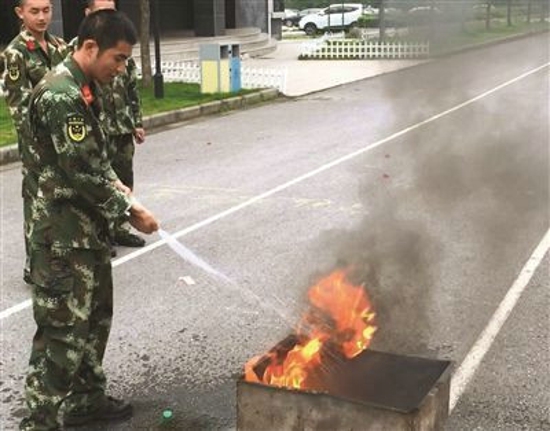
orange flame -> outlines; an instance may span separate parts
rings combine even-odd
[[[245,380],[275,386],[304,389],[308,387],[308,377],[323,367],[323,349],[335,350],[347,358],[352,358],[368,348],[377,329],[374,321],[375,315],[364,286],[351,284],[347,278],[345,270],[337,270],[321,280],[309,289],[308,296],[312,306],[300,322],[296,344],[287,352],[273,350],[264,355],[252,358],[245,366]]]

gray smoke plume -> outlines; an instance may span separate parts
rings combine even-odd
[[[460,274],[461,267],[448,269],[449,262],[469,268],[477,268],[471,260],[484,259],[482,265],[497,273],[507,266],[513,256],[510,245],[521,240],[525,221],[538,224],[543,232],[549,224],[549,181],[548,82],[541,89],[540,80],[532,79],[517,86],[512,86],[495,97],[490,97],[408,134],[397,143],[395,152],[388,160],[387,147],[369,153],[369,162],[390,173],[378,183],[369,175],[365,175],[364,185],[359,192],[359,200],[368,213],[355,229],[348,231],[330,231],[321,236],[325,247],[333,249],[336,266],[353,266],[353,281],[365,284],[376,309],[379,330],[371,347],[401,353],[430,355],[430,335],[435,325],[445,325],[445,319],[466,318],[462,316],[442,315],[438,308],[444,291],[439,283],[453,283],[447,273]],[[397,74],[387,89],[388,101],[412,93],[403,86],[413,85],[417,103],[409,114],[409,125],[441,111],[442,99],[450,107],[476,95],[449,90],[449,83],[457,82],[456,89],[465,87],[459,76],[460,71],[445,67],[453,62],[442,61],[431,69],[421,68],[404,83]],[[508,99],[518,109],[516,118],[510,118],[511,111],[501,108]],[[394,110],[395,118],[403,121],[404,113],[402,103]],[[460,254],[467,243],[467,261],[461,262]],[[462,241],[461,235],[467,235],[469,241]],[[468,279],[463,274],[458,280]],[[450,294],[460,295],[458,290]]]
[[[374,346],[383,350],[407,353],[420,353],[425,351],[427,342],[426,335],[430,333],[430,326],[428,306],[434,285],[431,272],[435,256],[440,252],[440,246],[421,220],[407,219],[406,215],[400,213],[399,203],[404,201],[396,195],[390,197],[386,194],[383,199],[379,200],[357,229],[351,232],[331,231],[322,239],[329,244],[337,244],[335,255],[338,261],[336,266],[353,268],[350,277],[352,282],[357,284],[364,283],[377,314],[377,323],[380,329],[375,338]]]

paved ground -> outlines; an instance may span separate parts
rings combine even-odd
[[[287,334],[303,308],[305,291],[312,280],[344,261],[358,263],[365,271],[365,281],[377,306],[380,328],[374,348],[450,359],[461,365],[549,227],[548,37],[541,35],[450,57],[432,63],[302,97],[168,128],[154,135],[137,151],[137,196],[157,213],[165,230],[178,234],[181,241],[238,283],[239,292],[186,263],[152,236],[146,249],[133,254],[127,249],[114,261],[116,316],[105,364],[113,394],[131,397],[138,410],[133,423],[89,430],[157,430],[162,409],[172,406],[176,417],[169,428],[180,430],[226,430],[235,428],[235,382],[246,360],[272,346]],[[550,385],[547,313],[549,305],[548,255],[529,275],[525,292],[453,410],[447,430],[549,430]],[[34,327],[30,309],[24,305],[30,294],[20,279],[23,259],[18,165],[1,168],[1,289],[0,416],[3,428],[10,431],[23,412],[21,388]],[[185,284],[184,276],[191,276],[197,284]],[[264,299],[259,305],[246,291]],[[283,319],[275,310],[282,309],[290,319]],[[22,311],[6,313],[22,303]]]

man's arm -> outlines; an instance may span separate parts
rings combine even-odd
[[[4,53],[5,61],[4,82],[6,94],[5,98],[15,127],[19,133],[27,111],[32,90],[32,85],[27,75],[26,66],[23,54],[19,50],[7,49]]]
[[[105,166],[106,156],[104,143],[98,142],[92,128],[92,117],[83,100],[79,100],[79,95],[73,89],[74,94],[47,93],[42,97],[42,101],[37,106],[37,114],[41,121],[49,129],[57,156],[58,164],[79,196],[90,204],[108,220],[114,220],[118,218],[131,207],[130,200],[122,191],[118,189],[113,181],[105,176]]]
[[[151,233],[159,229],[158,221],[149,210],[126,194],[114,183],[104,176],[104,161],[106,154],[102,147],[96,140],[91,128],[90,115],[83,101],[78,99],[79,95],[57,94],[55,96],[45,99],[41,105],[38,114],[48,126],[58,159],[58,165],[63,171],[78,195],[89,203],[104,217],[108,220],[114,221],[126,212],[130,212],[130,222],[135,228],[144,233]]]
[[[145,138],[145,131],[143,127],[143,123],[141,107],[141,102],[139,94],[137,75],[137,67],[134,60],[130,58],[128,61],[127,71],[128,75],[128,97],[134,125],[134,136],[138,144],[144,143]]]

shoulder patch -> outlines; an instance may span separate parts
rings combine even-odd
[[[67,133],[69,137],[72,141],[77,143],[81,142],[86,138],[87,134],[87,129],[85,121],[83,115],[71,115],[67,117],[66,123]]]
[[[10,80],[15,82],[16,81],[21,77],[21,74],[19,66],[17,63],[9,63],[7,67],[7,75]]]

